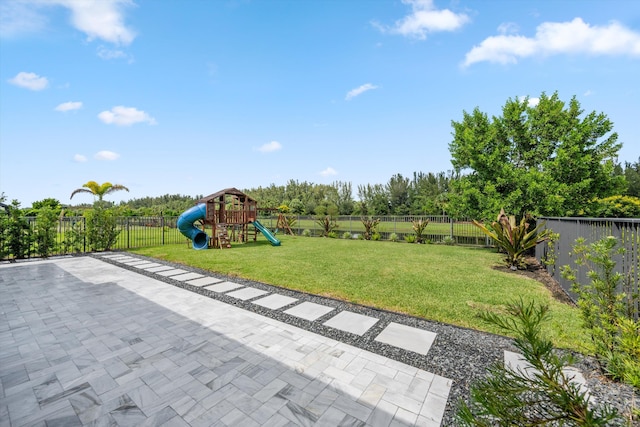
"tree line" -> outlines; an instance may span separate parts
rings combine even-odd
[[[549,95],[542,93],[537,104],[530,103],[528,98],[507,99],[500,115],[490,116],[476,108],[471,112],[463,111],[461,121],[452,121],[452,140],[449,144],[453,169],[446,172],[413,172],[412,176],[392,175],[386,183],[364,184],[354,189],[351,182],[336,181],[331,184],[318,184],[290,179],[285,185],[241,189],[265,208],[282,208],[297,215],[448,215],[455,218],[493,219],[502,208],[510,215],[619,217],[640,217],[640,161],[619,163],[617,157],[621,146],[611,120],[603,113],[593,112],[585,113],[575,97],[564,103],[556,93]],[[117,205],[102,200],[102,196],[118,190],[129,190],[122,185],[107,183],[100,185],[91,181],[72,193],[92,193],[100,202],[115,207],[122,216],[176,216],[193,205],[202,195],[191,196],[178,194],[132,199]],[[46,199],[35,203],[23,213],[34,216],[41,207],[46,206],[67,215],[75,215],[92,206],[88,204],[64,207],[56,199]]]

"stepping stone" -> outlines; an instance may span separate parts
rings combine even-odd
[[[226,281],[221,283],[208,286],[205,286],[205,288],[214,292],[221,293],[227,292],[235,289],[243,287],[243,286],[236,283]]]
[[[437,334],[432,332],[392,322],[374,339],[377,341],[384,343],[423,355],[427,354],[435,339]]]
[[[101,255],[102,257],[112,259],[117,258],[126,257],[126,255],[110,253],[106,253]]]
[[[135,266],[149,263],[149,261],[144,260],[140,260],[136,259],[136,260],[127,261],[123,262],[122,263],[129,266]]]
[[[205,277],[201,274],[200,274],[192,272],[188,272],[188,273],[172,276],[171,279],[181,281],[185,281]]]
[[[182,269],[175,269],[174,267],[174,269],[158,272],[156,273],[158,274],[165,277],[173,276],[181,274],[187,273],[187,271]]]
[[[537,371],[532,365],[527,362],[521,354],[504,350],[504,363],[506,368],[516,372],[521,372],[529,378],[533,378]],[[564,374],[569,378],[572,383],[579,385],[581,391],[586,393],[589,397],[589,390],[587,386],[586,380],[581,372],[576,367],[567,367],[563,369]]]
[[[241,300],[247,300],[255,298],[269,293],[270,292],[266,291],[249,287],[231,292],[225,294]]]
[[[135,268],[144,269],[160,266],[161,266],[161,264],[153,262],[144,262],[146,263],[138,264],[134,265]]]
[[[136,260],[136,258],[129,256],[124,255],[120,255],[118,256],[111,257],[109,258],[115,261],[120,262],[135,260]]]
[[[217,278],[211,277],[204,277],[196,279],[187,281],[186,283],[194,286],[202,287],[217,283],[222,282],[222,280]]]
[[[334,308],[310,302],[304,302],[300,304],[289,309],[283,312],[300,318],[302,318],[311,321],[313,321],[334,310]]]
[[[254,304],[262,306],[269,309],[276,310],[288,305],[298,300],[299,299],[277,294],[273,294],[263,298],[253,301]]]
[[[175,268],[170,266],[164,265],[162,265],[158,267],[146,268],[145,270],[149,272],[158,272],[172,270]]]
[[[362,335],[380,320],[379,319],[347,311],[343,311],[322,324],[326,326],[352,333],[358,335]]]

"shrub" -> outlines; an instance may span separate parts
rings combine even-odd
[[[361,217],[361,221],[365,229],[364,236],[364,240],[371,240],[372,236],[376,233],[377,227],[379,224],[380,220],[379,218],[365,217]]]
[[[337,238],[338,236],[336,232],[334,231],[330,231],[327,235],[328,238]]]
[[[376,232],[371,236],[371,240],[376,241],[380,241],[381,239],[381,235],[377,232]]]
[[[85,212],[86,222],[86,237],[89,247],[94,251],[100,251],[109,250],[115,242],[120,232],[117,228],[117,223],[116,218],[112,209],[105,208],[97,204],[92,210]]]
[[[54,210],[48,206],[44,206],[38,210],[34,241],[35,239],[36,247],[37,254],[44,258],[48,257],[56,250],[56,226],[58,223],[58,216]]]
[[[6,220],[5,241],[5,251],[7,255],[12,255],[14,259],[24,259],[29,253],[32,240],[32,231],[28,222],[22,215],[20,204],[17,200],[13,200],[9,210],[9,215]]]
[[[84,221],[80,220],[79,221],[75,221],[71,224],[71,228],[65,232],[63,244],[63,249],[64,253],[77,253],[84,252],[85,238],[86,236],[84,230]]]
[[[352,237],[351,233],[349,232],[344,232],[342,236],[343,239],[351,239]]]
[[[577,304],[582,313],[583,321],[591,336],[595,349],[595,355],[603,371],[614,379],[624,381],[640,389],[640,321],[633,318],[637,315],[635,308],[640,298],[638,294],[625,293],[624,289],[628,290],[630,281],[620,273],[615,271],[616,263],[613,256],[624,254],[624,248],[618,247],[618,240],[614,237],[610,236],[587,245],[582,238],[576,240],[573,250],[576,264],[590,268],[587,275],[591,283],[583,284],[578,282],[577,271],[567,265],[562,267],[562,276],[572,282],[572,289],[578,296]]]
[[[415,243],[416,239],[416,236],[414,235],[405,235],[404,238],[407,243]]]
[[[446,245],[450,245],[451,246],[456,244],[456,239],[450,236],[446,236],[442,239],[442,243]]]
[[[423,235],[427,226],[429,221],[425,219],[421,219],[416,221],[412,221],[412,227],[414,231],[415,235],[415,242],[421,244],[419,243],[424,243],[424,239]]]
[[[307,237],[311,237],[311,231],[308,229],[304,229],[302,233],[302,236]]]
[[[389,240],[393,242],[397,242],[398,240],[398,235],[394,232],[395,233],[391,233],[389,237]]]
[[[329,215],[318,215],[315,220],[317,224],[321,227],[323,236],[327,238],[330,233],[338,229],[339,227],[336,220],[333,216]]]
[[[523,356],[530,368],[513,370],[499,363],[494,364],[489,370],[489,376],[471,386],[471,401],[469,405],[463,402],[459,404],[457,415],[460,424],[464,426],[522,426],[545,425],[595,426],[609,425],[612,420],[621,420],[615,409],[605,405],[599,406],[589,400],[587,392],[581,390],[579,385],[571,381],[573,377],[564,370],[572,361],[571,355],[554,351],[551,341],[541,336],[541,325],[547,317],[549,307],[536,305],[532,302],[527,304],[521,301],[507,305],[507,311],[510,317],[504,317],[488,312],[481,315],[483,319],[516,336],[514,343]]]
[[[640,198],[631,196],[624,196],[619,195],[595,200],[591,205],[589,211],[590,216],[601,218],[609,218],[613,217],[618,218],[636,218],[640,217]]]
[[[492,222],[489,229],[480,222],[473,220],[474,225],[478,227],[484,233],[493,239],[497,246],[507,254],[505,261],[512,270],[516,270],[523,265],[524,255],[538,244],[548,240],[551,230],[546,230],[539,232],[544,223],[537,225],[533,230],[529,231],[529,227],[528,218],[523,217],[519,225],[512,224],[502,209],[496,221]]]

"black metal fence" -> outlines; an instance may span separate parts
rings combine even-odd
[[[423,235],[424,239],[433,243],[442,243],[487,246],[492,242],[469,221],[455,221],[445,216],[381,216],[377,230],[380,240],[389,240],[396,239],[402,242],[406,236],[415,234],[412,228],[413,221],[428,220],[428,224]],[[119,233],[116,242],[111,248],[117,250],[172,244],[186,244],[187,240],[177,229],[177,217],[118,217],[117,221]],[[85,237],[86,219],[82,217],[63,217],[57,223],[54,249],[51,255],[60,255],[90,252],[91,250]],[[362,237],[365,229],[360,216],[340,216],[335,218],[337,227],[334,231],[337,238],[349,237],[355,239]],[[292,216],[291,230],[297,235],[323,236],[323,229],[314,216]],[[277,234],[285,232],[279,226],[277,215],[258,218],[263,225]],[[37,217],[26,217],[30,231],[37,230]],[[25,256],[29,258],[38,256],[36,246],[31,244]],[[5,254],[4,260],[13,258],[13,254]],[[2,232],[0,234],[0,244],[4,245]]]
[[[560,271],[562,266],[568,265],[577,271],[577,279],[579,283],[590,283],[587,275],[589,268],[585,266],[577,266],[571,255],[573,248],[578,238],[583,238],[587,244],[592,243],[609,236],[615,237],[621,246],[625,248],[624,254],[615,256],[616,270],[625,277],[625,281],[620,286],[619,292],[624,292],[628,295],[638,294],[640,290],[640,219],[608,219],[586,218],[540,218],[540,221],[546,221],[546,228],[550,229],[559,234],[559,238],[551,245],[546,243],[537,246],[536,251],[537,260],[543,260],[551,254],[554,262],[547,264],[547,269],[560,284],[567,294],[575,301],[577,296],[571,291],[571,283],[562,277]],[[640,305],[636,297],[635,303],[631,303],[631,309],[637,319],[640,311]]]

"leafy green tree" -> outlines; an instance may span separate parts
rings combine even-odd
[[[391,177],[385,188],[388,195],[390,213],[396,215],[407,215],[409,212],[409,197],[410,183],[409,179],[404,177],[400,174],[396,174]]]
[[[90,181],[84,184],[83,184],[82,188],[77,189],[72,192],[70,198],[72,199],[75,194],[82,193],[88,193],[94,195],[94,197],[98,197],[98,201],[102,201],[104,196],[112,193],[116,191],[124,190],[128,192],[130,190],[126,187],[118,184],[114,184],[107,182],[100,184],[94,181]]]
[[[627,184],[626,195],[640,198],[640,156],[637,162],[631,163],[625,161],[624,175],[626,179]]]
[[[358,185],[358,196],[360,200],[360,210],[362,215],[386,215],[390,214],[390,202],[388,193],[383,185],[379,184]]]
[[[58,224],[59,212],[57,212],[48,205],[44,205],[38,209],[34,238],[37,252],[41,257],[46,258],[50,256],[56,249],[56,227]]]
[[[587,214],[592,217],[605,218],[640,218],[640,198],[631,196],[623,196],[617,195],[593,201]]]
[[[118,228],[116,216],[114,210],[105,208],[98,203],[93,209],[85,212],[86,222],[86,227],[85,232],[88,245],[94,251],[102,251],[111,249],[115,243],[120,232]]]
[[[613,124],[605,114],[593,112],[585,115],[575,96],[566,105],[555,92],[551,97],[542,92],[538,105],[529,105],[529,98],[508,100],[502,109],[502,115],[490,118],[476,107],[472,113],[463,112],[462,122],[452,121],[453,139],[449,146],[455,171],[463,176],[452,183],[453,191],[450,195],[450,208],[454,209],[456,216],[465,216],[485,220],[502,207],[520,217],[528,213],[537,216],[557,216],[580,215],[589,201],[614,195],[624,188],[624,177],[614,175],[615,158],[621,146],[616,133],[612,132]]]
[[[24,217],[20,208],[20,204],[18,200],[13,200],[9,209],[9,215],[6,222],[5,239],[5,250],[8,255],[12,255],[14,259],[24,259],[29,253],[31,247],[32,237],[32,231],[28,222]]]

